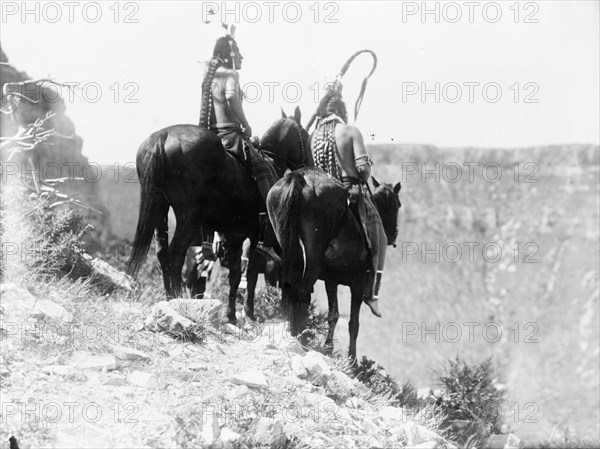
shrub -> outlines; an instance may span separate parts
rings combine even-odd
[[[412,383],[408,381],[401,386],[379,365],[373,360],[363,355],[356,369],[357,379],[369,387],[375,394],[387,397],[389,405],[401,407],[406,407],[417,408],[424,404],[418,399],[416,389]]]
[[[437,402],[442,408],[447,416],[441,427],[452,431],[453,438],[461,445],[468,443],[475,444],[482,441],[489,436],[492,432],[499,433],[502,422],[502,408],[505,403],[504,392],[497,387],[494,369],[491,358],[479,363],[470,364],[458,356],[454,360],[450,360],[441,372],[436,372],[438,380],[444,389],[443,393],[437,397]],[[454,424],[461,422],[460,429]]]

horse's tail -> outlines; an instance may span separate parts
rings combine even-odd
[[[140,183],[140,204],[137,227],[134,239],[132,253],[128,264],[127,273],[133,277],[137,274],[147,255],[157,223],[156,208],[157,202],[163,198],[165,159],[164,145],[165,136],[161,133],[153,135],[144,142],[139,151],[137,170]]]
[[[290,173],[283,178],[284,182],[280,189],[281,193],[277,199],[278,207],[274,220],[277,224],[282,254],[281,278],[282,284],[282,304],[285,311],[290,311],[290,295],[287,294],[293,285],[297,285],[302,279],[305,268],[306,260],[303,250],[299,232],[301,212],[299,199],[306,183],[303,171],[296,171]]]

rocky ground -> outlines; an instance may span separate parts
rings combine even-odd
[[[121,447],[158,448],[214,447],[327,447],[372,448],[407,447],[430,448],[453,447],[437,433],[435,412],[424,410],[417,414],[407,409],[389,406],[384,397],[375,395],[367,386],[347,375],[350,371],[343,361],[303,348],[287,332],[283,322],[267,322],[259,325],[241,322],[243,326],[221,325],[222,307],[218,300],[178,300],[158,303],[151,308],[133,303],[111,303],[112,316],[104,312],[104,320],[85,321],[58,297],[42,300],[14,284],[2,284],[2,447],[8,447],[8,438],[14,434],[20,447],[77,448]],[[519,447],[513,436],[503,436],[502,442],[491,447]]]

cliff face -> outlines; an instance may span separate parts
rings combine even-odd
[[[3,113],[0,125],[0,137],[12,137],[21,129],[27,128],[37,120],[42,119],[50,112],[55,115],[43,124],[43,130],[53,129],[55,134],[34,150],[17,152],[2,150],[1,159],[7,174],[15,172],[15,165],[18,169],[16,177],[33,169],[28,161],[30,156],[39,179],[68,178],[58,187],[61,193],[75,195],[82,202],[101,212],[82,210],[86,222],[91,223],[95,228],[90,237],[93,242],[101,245],[106,244],[111,237],[110,223],[108,210],[101,201],[97,183],[99,172],[96,165],[90,162],[82,153],[83,139],[76,134],[74,123],[66,114],[66,107],[62,97],[67,95],[67,87],[56,86],[52,83],[39,80],[32,80],[30,76],[11,65],[5,53],[0,49],[0,82],[3,94],[0,103],[2,111],[13,111],[7,115]],[[9,163],[13,167],[8,167],[5,163]]]

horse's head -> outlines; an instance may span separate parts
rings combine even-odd
[[[396,246],[396,241],[398,234],[398,212],[401,205],[399,197],[399,193],[401,189],[400,181],[394,186],[385,183],[381,184],[372,176],[373,183],[375,190],[372,197],[378,211],[382,220],[384,229],[388,240],[388,245]]]
[[[260,141],[261,149],[273,158],[277,170],[280,176],[288,169],[295,170],[307,164],[308,146],[308,133],[301,125],[301,113],[297,106],[293,116],[286,116],[282,109],[282,118],[276,121],[265,133]]]

